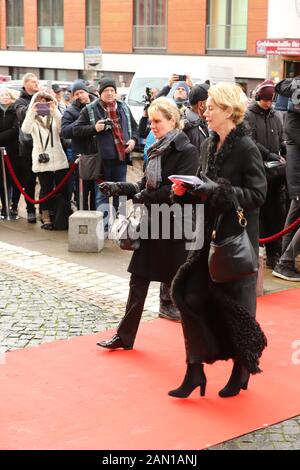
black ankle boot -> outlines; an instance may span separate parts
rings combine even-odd
[[[248,371],[242,364],[237,361],[234,361],[233,368],[228,382],[223,389],[219,391],[219,396],[224,398],[233,396],[238,395],[241,389],[247,390],[248,384],[249,379],[250,375]]]
[[[200,395],[203,396],[205,395],[206,383],[206,377],[204,373],[203,364],[188,364],[186,373],[183,382],[179,388],[169,391],[168,395],[175,397],[181,398],[185,398],[189,396],[195,388],[200,387]]]

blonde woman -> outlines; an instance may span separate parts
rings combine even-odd
[[[148,227],[151,227],[152,218],[151,205],[171,204],[171,181],[167,178],[173,174],[195,174],[199,163],[199,157],[197,149],[191,144],[186,136],[180,129],[180,115],[176,105],[166,98],[162,97],[153,101],[148,110],[151,123],[151,129],[156,139],[154,143],[148,150],[148,157],[149,161],[143,178],[138,184],[124,183],[101,183],[98,188],[108,197],[115,195],[125,195],[146,206]],[[117,332],[110,340],[97,342],[100,347],[108,349],[132,349],[135,340],[150,282],[157,281],[170,285],[172,280],[180,265],[185,261],[187,255],[185,239],[164,239],[161,235],[161,226],[153,236],[150,230],[148,239],[141,239],[140,249],[134,251],[128,270],[131,274],[129,294],[124,317],[118,327]]]
[[[256,146],[246,133],[243,123],[245,105],[241,99],[241,92],[238,86],[227,84],[219,84],[210,88],[208,92],[207,108],[204,115],[212,134],[203,144],[201,150],[201,177],[204,183],[192,189],[192,195],[188,194],[186,188],[179,184],[173,184],[173,191],[180,199],[185,200],[192,197],[197,202],[201,201],[205,204],[204,245],[202,249],[192,253],[176,275],[173,285],[173,298],[181,313],[183,332],[185,340],[187,369],[184,379],[180,387],[169,392],[170,397],[187,398],[195,388],[200,387],[200,395],[205,395],[206,381],[203,363],[211,363],[223,359],[233,359],[233,369],[228,382],[220,391],[219,395],[224,398],[236,395],[243,389],[247,389],[250,374],[259,372],[259,358],[266,344],[266,339],[255,319],[256,309],[256,275],[248,276],[239,280],[218,284],[213,282],[208,272],[208,253],[213,229],[218,219],[217,241],[240,234],[242,229],[238,222],[234,204],[235,196],[248,222],[247,231],[253,246],[258,255],[259,221],[259,210],[265,199],[267,185],[261,156]]]

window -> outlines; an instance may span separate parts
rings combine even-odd
[[[63,0],[38,0],[38,43],[39,47],[64,47],[64,30],[63,7]]]
[[[100,0],[86,0],[86,47],[100,46]]]
[[[7,35],[7,47],[13,46],[22,47],[24,46],[24,11],[23,0],[6,0],[6,13]]]
[[[134,0],[134,32],[133,47],[136,49],[166,49],[167,45],[167,0]]]
[[[206,43],[207,49],[226,50],[246,50],[247,44],[248,0],[208,0],[208,14]]]

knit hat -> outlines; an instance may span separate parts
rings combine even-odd
[[[101,95],[105,88],[110,87],[114,88],[115,91],[117,91],[116,82],[111,78],[104,78],[99,81],[99,94]]]
[[[52,90],[56,93],[58,93],[62,91],[63,91],[63,87],[62,89],[58,84],[53,84],[52,86]]]
[[[73,95],[76,91],[81,90],[88,92],[88,89],[85,81],[80,79],[73,81],[73,83],[71,88]]]
[[[190,92],[189,95],[189,101],[191,105],[195,105],[196,104],[200,101],[206,101],[208,97],[208,93],[209,85],[206,83],[200,83],[202,84],[197,84],[192,87]]]
[[[263,82],[257,87],[256,94],[260,101],[261,100],[272,100],[275,90],[275,85],[273,81],[271,80],[266,80]]]

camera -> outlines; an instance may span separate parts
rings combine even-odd
[[[186,81],[187,76],[185,75],[178,75],[178,81]]]
[[[151,88],[147,87],[146,86],[145,93],[143,96],[143,98],[142,102],[145,106],[144,109],[146,109],[150,106],[152,99],[152,95]]]
[[[46,116],[50,114],[50,112],[49,103],[45,102],[38,102],[36,106],[37,114],[41,116]]]
[[[39,163],[47,163],[51,160],[50,159],[49,155],[45,153],[41,153],[40,155],[39,153],[38,159]]]
[[[111,119],[107,118],[106,118],[101,121],[105,126],[104,129],[104,131],[111,131],[113,127],[113,121]]]

